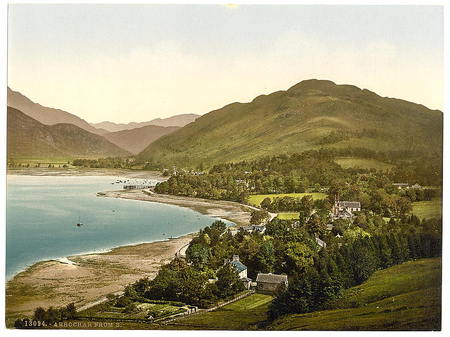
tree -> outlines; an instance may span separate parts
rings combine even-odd
[[[260,204],[260,207],[267,210],[271,210],[271,199],[268,197],[264,198]]]
[[[218,270],[217,275],[218,279],[216,283],[218,291],[218,297],[225,298],[244,290],[244,284],[240,281],[239,276],[237,270],[230,264],[228,263]]]
[[[274,246],[272,241],[265,241],[260,247],[258,252],[256,256],[257,262],[257,267],[258,271],[265,273],[270,273],[274,271],[275,257],[275,251]]]
[[[267,221],[270,217],[269,213],[265,210],[253,210],[251,213],[250,223],[254,225],[258,225]]]
[[[313,293],[313,287],[309,273],[305,273],[291,281],[287,290],[279,294],[272,302],[269,308],[269,317],[273,320],[285,314],[292,313],[305,313],[310,311],[312,303]]]
[[[200,305],[202,298],[204,294],[204,290],[207,280],[206,275],[196,270],[193,267],[189,266],[179,272],[177,276],[178,276],[177,300],[187,303],[195,305]]]
[[[288,242],[285,247],[284,256],[285,254],[286,268],[286,273],[291,274],[300,273],[306,271],[304,270],[313,264],[314,260],[313,261],[314,252],[309,246],[302,242]]]
[[[132,303],[132,300],[129,298],[125,296],[120,296],[116,301],[115,306],[118,307],[124,308],[131,303]]]
[[[50,325],[55,323],[61,321],[62,319],[61,311],[59,309],[51,307],[50,306],[47,310],[45,317],[45,319],[46,323],[50,324]]]
[[[192,263],[194,267],[201,270],[202,269],[206,266],[209,260],[210,256],[210,248],[202,244],[196,243],[195,244],[189,245],[189,246],[186,251],[186,255],[187,261]]]
[[[326,225],[323,221],[317,214],[314,214],[310,216],[309,220],[306,225],[306,230],[313,236],[317,236],[321,237],[325,234],[327,230]]]
[[[40,321],[44,321],[46,316],[46,310],[44,308],[40,307],[39,307],[35,309],[33,317],[33,320]]]
[[[369,238],[363,238],[355,241],[352,246],[350,258],[353,275],[353,279],[357,285],[363,282],[368,279],[371,274],[376,270],[377,266],[377,260],[373,249],[369,243]]]

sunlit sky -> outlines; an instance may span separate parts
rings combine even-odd
[[[218,5],[56,5],[9,4],[8,23],[8,85],[40,104],[69,111],[91,122],[109,121],[118,122],[143,121],[184,113],[203,114],[232,102],[248,102],[258,95],[286,89],[303,80],[312,78],[325,79],[369,89],[383,96],[402,98],[436,109],[443,109],[443,9],[436,6],[357,6],[253,5],[228,6]]]

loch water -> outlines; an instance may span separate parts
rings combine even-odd
[[[21,270],[39,261],[60,258],[84,253],[105,251],[118,246],[163,240],[194,232],[212,223],[215,219],[186,208],[158,203],[112,198],[98,197],[97,192],[122,189],[122,185],[117,182],[118,177],[106,176],[35,176],[7,175],[6,239],[6,276],[8,280]],[[80,220],[83,226],[76,226]]]

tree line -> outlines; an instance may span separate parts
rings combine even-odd
[[[302,273],[296,274],[289,283],[289,287],[278,295],[271,304],[269,311],[270,318],[275,319],[283,315],[305,313],[325,309],[328,302],[339,299],[344,289],[358,285],[365,281],[377,270],[382,269],[411,260],[421,258],[428,258],[441,256],[441,236],[436,234],[424,233],[404,235],[398,235],[394,233],[362,238],[333,250],[322,249],[314,260],[314,264],[310,266]]]

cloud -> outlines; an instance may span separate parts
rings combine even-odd
[[[19,55],[9,55],[9,83],[12,88],[20,91],[42,104],[67,110],[89,121],[113,120],[117,122],[140,121],[182,113],[205,113],[236,101],[250,101],[256,96],[287,88],[302,80],[312,78],[329,79],[339,83],[351,84],[370,89],[381,95],[406,99],[435,108],[443,108],[443,61],[440,55],[418,54],[409,54],[384,41],[374,41],[358,49],[341,46],[331,47],[298,31],[291,31],[278,37],[276,43],[262,51],[248,52],[241,51],[234,54],[202,53],[192,50],[187,50],[174,41],[164,41],[152,47],[143,47],[117,57],[100,53],[92,58],[84,55],[34,57],[24,58]]]

